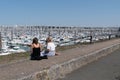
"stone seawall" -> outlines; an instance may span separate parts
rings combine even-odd
[[[85,65],[93,61],[97,60],[102,57],[107,55],[120,48],[120,43],[117,44],[115,44],[111,46],[104,48],[88,54],[87,55],[79,56],[76,58],[70,60],[63,63],[54,65],[41,71],[37,72],[34,74],[32,74],[23,78],[17,80],[56,80],[56,79],[65,77],[65,75]]]

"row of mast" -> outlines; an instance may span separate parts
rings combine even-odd
[[[9,34],[11,35],[11,39],[13,38],[13,34],[15,34],[19,36],[23,34],[26,34],[26,32],[30,33],[32,37],[33,34],[38,34],[40,35],[45,33],[49,35],[50,35],[55,32],[59,35],[61,35],[61,33],[67,33],[65,32],[70,33],[71,33],[75,35],[75,36],[80,33],[85,33],[87,32],[89,36],[93,36],[96,34],[94,33],[99,33],[104,35],[108,34],[108,35],[112,34],[116,35],[120,35],[120,27],[62,27],[48,26],[0,26],[0,50],[1,48],[2,43],[1,39],[2,41],[1,37],[2,39],[2,33],[5,37],[8,33]]]

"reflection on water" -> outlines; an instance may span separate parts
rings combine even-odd
[[[29,51],[30,49],[30,47],[21,45],[18,45],[20,48],[26,50],[24,51]]]

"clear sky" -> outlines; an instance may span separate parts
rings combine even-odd
[[[120,26],[120,0],[0,0],[0,25],[36,25],[55,26],[92,26],[98,27],[105,26]]]

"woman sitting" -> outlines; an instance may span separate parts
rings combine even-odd
[[[54,43],[52,42],[52,38],[50,37],[49,36],[46,40],[46,49],[45,50],[41,52],[41,56],[47,57],[48,56],[54,56],[59,54],[56,54],[56,52],[55,47],[56,47]]]
[[[40,54],[41,50],[41,46],[42,47],[40,43],[38,43],[38,39],[36,37],[32,39],[34,40],[33,41],[31,45],[30,44],[31,48],[31,60],[41,60]]]

